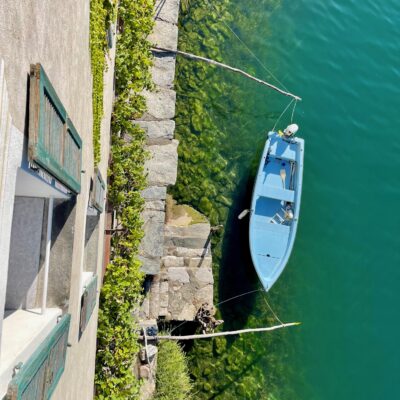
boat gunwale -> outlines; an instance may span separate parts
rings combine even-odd
[[[254,231],[253,224],[253,219],[256,201],[258,197],[256,193],[256,189],[258,186],[258,180],[263,171],[265,162],[268,155],[268,151],[271,146],[271,137],[279,135],[275,132],[269,132],[260,161],[255,182],[253,188],[250,214],[249,233],[250,251],[252,260],[258,276],[263,286],[265,291],[269,291],[282,273],[291,255],[294,245],[297,229],[301,203],[301,198],[303,178],[304,154],[304,139],[296,137],[291,141],[299,145],[300,149],[296,153],[297,175],[296,173],[297,182],[295,189],[295,197],[294,202],[295,206],[294,219],[290,227],[285,253],[275,268],[278,271],[272,280],[267,284],[265,284],[265,279],[262,279],[262,273],[261,266],[258,264],[252,239]]]

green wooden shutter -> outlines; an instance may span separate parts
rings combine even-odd
[[[92,204],[101,214],[104,210],[105,192],[105,184],[100,172],[98,168],[95,169],[95,174],[93,182],[92,197]]]
[[[26,363],[22,365],[21,369],[12,380],[9,385],[6,400],[46,400],[50,399],[64,370],[70,322],[71,318],[70,314],[65,314],[57,325],[36,350]]]
[[[29,125],[29,159],[43,168],[75,193],[80,193],[80,185],[82,141],[45,72],[41,64],[31,65],[30,82]]]
[[[97,285],[98,279],[96,274],[86,286],[81,299],[81,304],[80,327],[80,336],[82,335],[87,326],[94,309],[96,305],[97,297]]]

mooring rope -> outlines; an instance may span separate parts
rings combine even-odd
[[[295,101],[292,112],[291,117],[291,123],[293,123],[293,119],[297,103],[297,100],[295,100]]]
[[[259,289],[254,290],[244,293],[240,294],[222,301],[217,304],[216,306],[218,306],[224,303],[246,295],[254,293],[259,291],[263,291],[265,289],[261,288]]]
[[[283,323],[274,311],[269,303],[266,298],[266,294],[264,294],[263,298],[267,306],[270,310],[274,317],[280,324],[285,325],[285,323]]]
[[[278,123],[282,117],[286,112],[289,108],[295,99],[292,99],[280,115],[276,121],[274,126],[271,130],[275,132],[275,129]]]
[[[239,41],[256,60],[265,71],[269,73],[272,77],[273,78],[288,92],[289,91],[286,87],[265,65],[250,48],[223,19],[221,14],[214,5],[215,4],[209,4],[211,3],[207,0],[209,7],[212,6],[218,15],[220,20]]]
[[[231,297],[220,302],[216,304],[216,307],[220,305],[233,300],[253,293],[260,292],[264,292],[264,290],[264,288],[261,288],[250,291]],[[266,298],[266,294],[264,293],[263,298],[264,301],[274,317],[280,324],[284,326],[285,325],[274,311],[272,307],[269,303]],[[170,331],[170,334],[177,329],[190,321],[183,321],[182,323],[175,327]]]

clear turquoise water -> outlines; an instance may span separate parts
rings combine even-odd
[[[272,394],[281,400],[400,399],[400,348],[399,343],[400,313],[400,214],[397,207],[400,199],[400,134],[397,129],[400,111],[400,9],[398,1],[327,1],[307,0],[272,2],[230,0],[229,11],[235,18],[229,23],[257,55],[290,90],[304,98],[296,107],[295,121],[302,127],[299,133],[306,141],[305,166],[301,218],[293,255],[283,275],[268,296],[284,321],[299,320],[303,325],[279,336],[277,340],[252,336],[227,346],[227,352],[239,351],[257,354],[242,371],[235,371],[229,362],[214,365],[219,380],[243,381],[254,389],[247,394],[242,388],[210,382],[211,387],[198,384],[199,398],[216,399],[251,398],[266,399]],[[220,300],[258,286],[248,257],[247,226],[238,224],[236,216],[248,203],[256,165],[266,130],[270,129],[288,100],[252,83],[211,69],[228,88],[221,95],[223,106],[207,112],[221,129],[229,132],[229,138],[221,142],[220,154],[228,163],[227,170],[235,170],[235,184],[228,189],[222,185],[216,186],[232,204],[217,219],[226,227],[217,244],[218,296]],[[227,328],[263,325],[264,302],[260,294],[220,307]],[[232,36],[227,35],[221,46],[223,60],[248,70],[267,80],[274,81]],[[205,81],[201,97],[204,104],[218,103]],[[210,349],[205,345],[195,350],[196,361],[193,368],[198,367]],[[178,85],[179,101],[184,102],[187,95],[196,95],[201,89],[193,87],[190,92]],[[175,193],[178,198],[199,206],[198,197]],[[180,141],[188,140],[190,135],[177,125]],[[211,31],[204,29],[204,39],[215,41]],[[199,159],[197,167],[208,171]],[[202,55],[211,53],[204,44]],[[271,389],[256,387],[257,381]],[[237,95],[230,108],[228,99]],[[217,181],[211,173],[206,179]]]

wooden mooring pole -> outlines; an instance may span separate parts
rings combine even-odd
[[[250,79],[268,87],[276,91],[285,96],[291,97],[297,101],[303,100],[300,97],[289,92],[287,92],[281,89],[246,72],[237,68],[229,66],[229,65],[210,59],[200,56],[178,50],[172,50],[158,47],[154,47],[151,49],[155,52],[168,53],[172,53],[180,55],[193,60],[206,62],[213,65],[226,69],[232,72],[240,74]]]
[[[294,322],[292,323],[288,323],[274,326],[270,327],[256,328],[250,328],[241,330],[220,332],[205,334],[200,334],[180,336],[165,335],[153,336],[146,336],[148,340],[178,340],[176,341],[187,340],[204,339],[223,336],[236,335],[240,334],[261,332],[272,331],[293,326],[297,326],[301,324],[300,322]],[[144,339],[141,336],[140,339]]]

